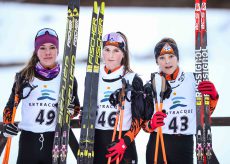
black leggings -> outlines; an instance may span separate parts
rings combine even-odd
[[[105,156],[107,153],[107,147],[111,142],[113,131],[114,130],[100,130],[96,129],[95,132],[95,137],[94,152],[95,150],[94,164],[107,164],[107,159]],[[134,140],[127,148],[124,155],[123,160],[119,163],[122,164],[137,164],[137,155],[136,148]],[[122,136],[127,132],[122,131]]]
[[[18,155],[17,164],[52,164],[52,151],[54,135],[54,132],[36,133],[31,132],[22,130],[19,141],[19,150]],[[43,139],[43,143],[42,141]]]
[[[193,164],[193,135],[173,135],[165,134],[163,135],[164,139],[165,149],[166,152],[167,164]],[[153,164],[154,162],[155,145],[156,141],[156,132],[152,132],[154,133],[151,133],[147,146],[146,153],[146,163],[149,164]],[[164,164],[163,159],[162,151],[160,142],[159,141],[158,156],[158,164]]]

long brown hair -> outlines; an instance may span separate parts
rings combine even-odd
[[[118,31],[119,32],[115,32],[121,35],[125,42],[125,46],[126,46],[125,50],[123,51],[124,55],[124,57],[121,62],[121,65],[125,66],[124,67],[124,74],[128,73],[129,72],[133,72],[131,68],[130,67],[130,62],[129,53],[128,42],[127,38],[122,32]]]
[[[20,74],[25,80],[30,81],[34,78],[34,68],[37,63],[39,60],[37,56],[37,53],[34,51],[32,56],[24,68],[19,72]]]

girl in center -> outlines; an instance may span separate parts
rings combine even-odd
[[[132,85],[134,90],[139,91],[143,90],[143,83],[140,77],[135,73],[131,70],[130,65],[128,45],[127,38],[123,33],[119,32],[111,32],[113,33],[106,34],[103,38],[103,47],[102,54],[103,60],[105,64],[101,67],[99,80],[98,97],[98,104],[97,115],[95,125],[95,143],[94,148],[95,152],[94,163],[102,164],[106,164],[107,162],[106,154],[108,154],[107,150],[108,146],[111,142],[115,122],[114,120],[118,109],[110,104],[109,97],[113,92],[122,87],[122,78],[124,77]],[[113,152],[117,155],[124,156],[122,160],[123,163],[137,163],[137,155],[136,148],[134,140],[135,134],[134,136],[135,130],[131,130],[132,120],[140,117],[141,110],[139,111],[133,107],[133,101],[134,95],[132,91],[131,96],[131,102],[125,101],[125,105],[123,121],[122,134],[122,138],[117,142],[116,147]],[[112,161],[116,159],[113,156]]]

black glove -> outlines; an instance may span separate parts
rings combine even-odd
[[[5,124],[4,123],[3,128],[2,134],[6,137],[13,137],[17,135],[19,131],[19,130],[16,124],[14,123],[7,123],[9,124]]]
[[[145,117],[145,119],[150,119],[154,111],[154,105],[153,100],[156,95],[157,94],[153,91],[151,82],[147,82],[144,86],[144,95],[143,93],[144,101]]]
[[[157,94],[153,91],[151,82],[149,82],[145,84],[144,87],[144,94],[147,94],[145,95],[152,97],[153,99],[156,95]]]
[[[153,108],[153,100],[155,95],[156,97],[156,92],[155,94],[152,88],[152,84],[149,82],[145,84],[144,87],[144,94],[145,104],[145,108],[148,108],[149,111],[149,108]]]
[[[120,88],[118,89],[110,95],[109,102],[115,107],[119,102],[119,94],[121,93],[122,89],[123,88]],[[130,95],[132,94],[127,94],[132,91],[133,91],[133,89],[132,85],[130,85],[128,80],[126,81],[125,82],[125,94],[124,99],[126,99],[129,103],[131,100],[131,99],[129,95]],[[124,78],[121,80],[125,80]]]
[[[121,92],[121,88],[119,89],[118,89],[110,95],[109,101],[111,104],[112,105],[115,107],[119,102],[119,93]]]

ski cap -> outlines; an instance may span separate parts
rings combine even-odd
[[[40,30],[39,30],[36,35],[35,40],[35,45],[34,43],[35,49],[36,53],[42,44],[43,45],[45,43],[51,43],[55,45],[58,50],[59,48],[59,41],[58,36],[55,30],[48,28],[44,28]]]
[[[171,38],[164,38],[156,44],[154,51],[155,59],[157,63],[157,58],[162,55],[167,54],[174,54],[177,58],[179,62],[179,54],[176,42]]]
[[[103,37],[102,42],[103,40],[103,47],[108,45],[112,45],[117,47],[121,49],[123,51],[127,51],[126,48],[126,44],[124,39],[121,34],[114,32],[107,34]]]

